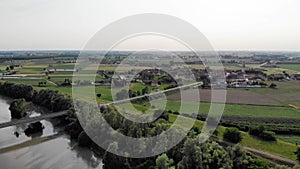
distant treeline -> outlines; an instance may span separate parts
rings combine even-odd
[[[54,112],[68,110],[72,108],[72,103],[71,99],[63,95],[58,93],[58,91],[49,90],[45,90],[35,91],[32,86],[23,84],[17,84],[6,82],[4,83],[0,83],[0,94],[1,94],[5,95],[14,99],[20,99],[24,98],[27,101],[31,101],[37,105],[45,107]]]
[[[17,56],[0,56],[0,61],[13,60],[24,60],[41,59],[48,59],[65,58],[73,58],[77,59],[78,55],[79,54],[63,54],[51,55],[47,55],[45,52],[45,55],[33,55]]]
[[[27,85],[23,84],[17,84],[5,82],[6,83],[0,83],[0,94],[1,94],[5,95],[14,99],[19,99],[23,98],[27,100],[25,101],[31,101],[33,96],[34,91],[32,86]]]
[[[300,135],[300,119],[277,118],[251,117],[231,116],[222,116],[222,118],[220,122],[220,125],[227,127],[235,127],[242,131],[248,132],[253,128],[257,126],[262,125],[264,126],[266,130],[274,132],[277,134]],[[205,114],[200,114],[202,115],[197,115],[197,119],[202,120],[206,120],[207,115]],[[190,115],[185,115],[188,116]]]

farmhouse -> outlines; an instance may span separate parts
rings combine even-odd
[[[63,72],[78,72],[78,70],[76,69],[48,69],[48,73],[52,73]]]

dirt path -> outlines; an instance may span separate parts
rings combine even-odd
[[[287,104],[290,106],[296,109],[300,109],[300,106],[295,105],[291,104]]]
[[[57,86],[57,84],[47,79],[46,80],[47,82],[52,84],[56,86]]]
[[[252,148],[245,146],[241,145],[243,149],[247,151],[256,156],[258,156],[271,161],[277,164],[282,165],[282,164],[286,165],[293,166],[297,164],[299,164],[299,162],[283,157],[276,155],[263,151]],[[222,144],[225,144],[230,146],[234,146],[236,144],[225,141],[216,137],[211,137],[211,139]]]

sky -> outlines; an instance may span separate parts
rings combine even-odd
[[[196,27],[204,34],[215,50],[300,50],[300,0],[187,0],[189,1],[181,0],[0,0],[0,50],[67,50],[82,49],[92,36],[103,27],[117,20],[130,15],[145,13],[158,13],[171,15],[182,19],[190,23]],[[139,48],[139,45],[135,46],[131,45],[127,47],[123,44],[123,48],[127,48],[135,50],[130,48]],[[156,39],[154,43],[159,47],[160,41]],[[171,42],[169,48],[176,49],[177,45],[172,46]],[[140,39],[137,44],[143,43]]]

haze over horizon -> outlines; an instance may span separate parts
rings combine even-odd
[[[188,3],[185,1],[177,1],[175,4],[173,0],[160,1],[156,0],[150,1],[142,1],[138,0],[124,1],[119,0],[111,1],[107,0],[101,1],[92,0],[88,1],[75,0],[3,0],[0,3],[0,18],[2,22],[0,34],[0,50],[79,50],[83,48],[86,43],[95,33],[106,25],[123,17],[143,13],[160,13],[175,16],[184,20],[196,26],[207,38],[212,45],[217,50],[227,50],[296,51],[300,51],[300,21],[299,23],[300,12],[298,9],[300,2],[296,0],[267,0],[263,1],[255,0],[248,0],[244,1],[234,0],[223,1],[217,0],[192,1]],[[124,45],[119,48],[121,50],[134,50],[142,48],[149,45],[176,50],[181,50],[176,44],[171,43],[166,44],[154,39],[143,40],[143,43],[136,41],[131,42],[131,45]]]

